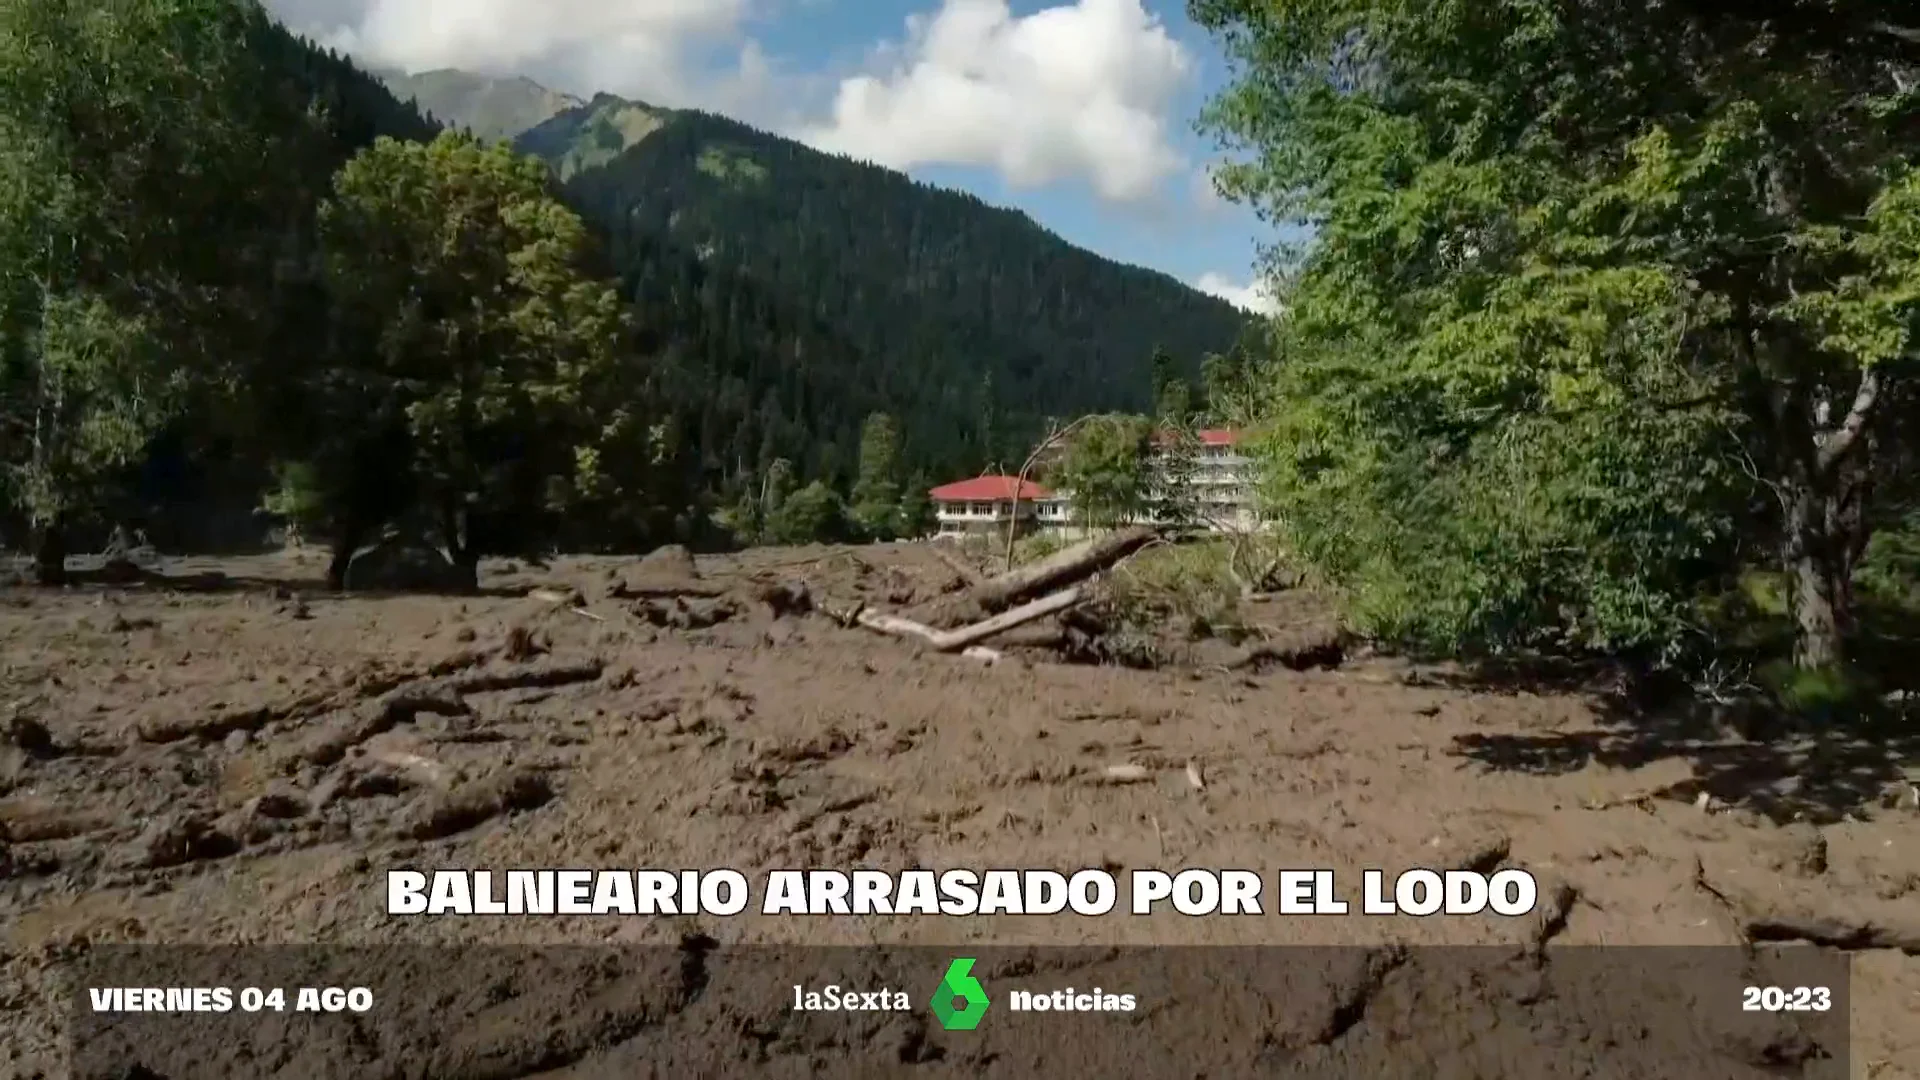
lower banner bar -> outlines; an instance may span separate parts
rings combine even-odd
[[[1521,1080],[1592,1076],[1616,1080],[1847,1080],[1848,960],[1810,949],[1658,948],[984,948],[728,946],[694,937],[678,947],[97,947],[72,961],[68,1036],[77,1080],[350,1080],[774,1076],[1241,1077]]]

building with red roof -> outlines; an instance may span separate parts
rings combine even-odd
[[[1052,515],[1054,507],[1065,505],[1055,492],[1031,480],[1023,482],[1017,477],[1001,474],[988,474],[935,487],[928,492],[941,535],[962,535],[979,532],[1003,533],[1011,521],[1023,529],[1039,524],[1043,507]]]
[[[941,536],[954,536],[983,532],[1003,534],[1011,521],[1020,529],[1037,528],[1073,529],[1071,493],[1054,490],[1028,479],[1023,486],[1016,476],[989,474],[936,487],[929,492]],[[1240,448],[1240,432],[1220,427],[1194,432],[1197,447],[1182,481],[1189,489],[1189,504],[1197,510],[1201,526],[1218,531],[1258,528],[1260,518],[1254,506],[1251,461]],[[1058,443],[1036,463],[1042,472],[1058,460],[1066,448]],[[1162,431],[1155,439],[1163,448],[1174,440],[1173,433]],[[1163,468],[1160,484],[1172,481]]]
[[[929,493],[931,499],[937,502],[960,502],[979,501],[983,502],[1040,500],[1053,497],[1052,491],[1030,480],[1022,482],[1018,477],[999,474],[989,474],[932,488]]]

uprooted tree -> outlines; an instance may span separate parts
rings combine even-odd
[[[1272,494],[1300,552],[1350,589],[1373,631],[1440,645],[1676,649],[1689,634],[1699,593],[1754,556],[1739,541],[1758,536],[1789,581],[1800,667],[1842,664],[1854,614],[1854,569],[1911,463],[1920,327],[1920,34],[1907,2],[1798,0],[1756,6],[1568,0],[1433,4],[1386,0],[1192,0],[1193,16],[1225,39],[1241,77],[1212,107],[1211,124],[1248,154],[1222,177],[1225,192],[1316,230],[1311,248],[1289,261],[1288,313],[1268,379],[1276,450]]]

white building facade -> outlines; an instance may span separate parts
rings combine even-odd
[[[934,488],[929,492],[941,536],[962,536],[981,533],[1003,534],[1011,521],[1022,531],[1043,530],[1076,533],[1085,531],[1073,513],[1071,492],[1054,490],[1028,480],[1023,488],[1016,477],[1001,475],[987,475]],[[1255,495],[1254,462],[1241,448],[1238,433],[1227,428],[1197,431],[1184,484],[1195,527],[1212,532],[1250,532],[1263,526]],[[1148,496],[1157,504],[1165,500],[1176,478],[1171,475],[1173,457],[1163,444],[1154,461],[1156,477]],[[1155,523],[1156,515],[1149,512],[1133,523]]]

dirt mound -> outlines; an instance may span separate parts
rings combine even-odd
[[[698,579],[700,575],[694,558],[684,546],[675,544],[661,547],[644,556],[636,566],[635,573],[637,577],[689,581]]]
[[[979,599],[973,583],[922,544],[769,550],[700,559],[677,593],[613,600],[600,589],[554,604],[502,583],[639,581],[635,560],[563,558],[535,580],[490,565],[478,596],[330,594],[299,578],[318,564],[277,557],[156,566],[169,579],[218,570],[234,585],[217,593],[138,583],[0,594],[0,999],[20,1007],[0,1029],[0,1076],[62,1075],[60,967],[109,942],[465,946],[612,942],[673,947],[692,933],[743,945],[1192,945],[1487,946],[1528,955],[1572,945],[1741,945],[1789,938],[1852,961],[1853,1062],[1878,1080],[1913,1080],[1920,1049],[1910,1021],[1920,982],[1912,913],[1920,897],[1919,821],[1900,799],[1917,777],[1914,734],[1812,730],[1753,740],[1681,717],[1630,715],[1606,698],[1534,688],[1475,689],[1354,653],[1315,636],[1304,597],[1261,601],[1262,643],[1318,660],[1125,668],[1062,662],[1059,644],[1017,645],[1020,634],[1087,635],[1076,606],[959,648],[871,624]],[[1262,917],[673,917],[408,918],[383,916],[384,871],[407,867],[735,867],[752,878],[790,867],[953,868],[1323,868],[1352,883],[1364,872],[1487,862],[1533,872],[1548,903],[1530,918]],[[886,1074],[903,1061],[833,1048],[834,1031],[793,1020],[769,1004],[700,1014],[729,1054],[748,1024],[782,1066]],[[1371,1040],[1415,1022],[1440,981],[1389,982],[1403,993],[1328,1044],[1368,1068]],[[1027,1048],[1007,1042],[996,1066],[947,1033],[881,1026],[884,1050],[918,1061],[944,1047],[947,1070],[1015,1069]],[[651,1043],[630,1025],[673,1003],[635,992],[604,1040],[642,1056]],[[1304,1068],[1270,1057],[1197,1056],[1193,1069]],[[1461,1015],[1429,1047],[1471,1047]],[[992,618],[1074,586],[1052,581],[1040,597],[1009,597]]]

